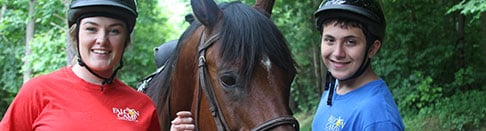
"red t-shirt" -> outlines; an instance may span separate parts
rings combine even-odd
[[[48,74],[37,77],[25,83],[11,104],[0,123],[0,130],[23,131],[35,130],[50,131],[71,131],[75,130],[98,131],[125,131],[160,130],[155,107],[150,98],[144,94],[137,91],[117,79],[110,84],[104,86],[103,92],[100,85],[92,84],[85,81],[75,75],[69,66]]]

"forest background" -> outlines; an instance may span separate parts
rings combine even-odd
[[[486,130],[486,4],[486,0],[381,0],[387,22],[386,36],[382,48],[372,63],[378,73],[387,83],[394,96],[408,130]],[[66,13],[70,0],[0,0],[0,119],[20,88],[23,82],[33,77],[53,71],[72,63],[73,53],[67,38]],[[274,7],[272,19],[286,37],[294,57],[298,64],[298,74],[292,84],[292,108],[301,125],[302,130],[310,130],[310,124],[323,90],[323,80],[325,68],[321,62],[319,45],[320,41],[320,34],[315,28],[313,14],[322,0],[277,0]],[[139,17],[134,35],[134,43],[127,51],[124,57],[125,64],[120,74],[119,78],[133,87],[146,76],[155,71],[153,49],[163,43],[177,38],[188,25],[184,20],[184,15],[191,13],[189,0],[138,0]],[[253,5],[254,0],[242,0],[245,4]],[[216,0],[222,2],[228,0]]]

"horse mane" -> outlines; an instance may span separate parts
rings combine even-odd
[[[243,80],[243,84],[248,83],[251,79],[255,66],[258,65],[262,57],[267,57],[275,64],[279,67],[289,72],[290,75],[295,75],[296,71],[295,66],[295,62],[292,57],[286,41],[283,35],[271,19],[253,8],[239,2],[231,2],[231,3],[224,5],[222,22],[220,33],[222,42],[220,53],[223,63],[224,64],[230,64],[236,60],[242,61],[240,71],[239,69],[240,76],[244,76]],[[289,77],[293,78],[294,76]]]

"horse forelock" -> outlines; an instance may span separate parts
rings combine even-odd
[[[296,72],[295,66],[295,62],[292,58],[285,39],[283,35],[277,27],[268,17],[251,7],[241,3],[229,3],[223,10],[224,15],[221,22],[222,24],[220,28],[222,45],[221,46],[220,53],[223,63],[232,63],[236,60],[241,60],[241,67],[239,73],[243,76],[248,76],[244,79],[244,83],[248,83],[255,67],[263,58],[265,56],[274,64],[283,69],[290,72],[288,74],[294,76]]]

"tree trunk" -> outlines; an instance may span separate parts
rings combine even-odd
[[[68,65],[72,65],[74,61],[75,51],[72,45],[73,45],[70,35],[69,30],[70,27],[66,27],[68,28],[65,28],[66,36],[67,39],[66,40],[65,48],[66,52],[66,64]],[[70,2],[72,0],[65,0],[64,3],[64,7],[67,11],[69,8]],[[65,18],[67,18],[67,12],[65,14]],[[66,20],[66,25],[68,25],[67,21]]]
[[[29,5],[29,11],[28,15],[29,21],[26,28],[26,35],[25,54],[24,58],[28,58],[24,60],[24,74],[23,72],[24,78],[23,76],[24,83],[30,79],[32,72],[32,70],[30,66],[29,66],[31,61],[30,61],[29,57],[31,54],[30,46],[32,41],[34,37],[35,23],[35,4],[36,0],[30,0]]]
[[[3,14],[5,13],[6,9],[6,4],[3,4],[1,9],[0,12],[0,24],[2,22],[3,18]]]
[[[486,12],[482,12],[480,17],[480,21],[481,25],[480,25],[482,29],[482,38],[481,36],[482,40],[483,56],[486,56]],[[486,64],[486,58],[483,57],[483,61],[484,63],[482,64]]]
[[[460,68],[465,68],[465,34],[465,15],[458,13],[458,18],[459,16],[458,23],[458,29],[457,29],[459,37],[458,35],[458,37],[456,45],[459,52],[459,62]]]
[[[323,90],[321,83],[323,79],[322,77],[321,70],[322,70],[321,65],[320,53],[320,49],[318,46],[317,48],[313,46],[313,60],[314,70],[314,74],[316,79],[315,84],[317,88],[316,88],[319,95],[320,96],[322,94]]]

